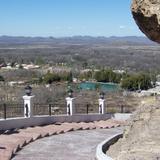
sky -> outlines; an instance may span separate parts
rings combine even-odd
[[[85,35],[92,36],[107,36],[105,37],[114,36],[141,36],[143,35],[139,30],[134,21],[131,14],[130,8],[131,0],[0,0],[0,35],[19,36],[42,36],[46,37],[50,36],[57,37],[63,37],[80,35],[85,36]]]

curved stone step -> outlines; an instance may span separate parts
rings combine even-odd
[[[60,126],[63,128],[64,134],[65,132],[74,131],[74,125],[71,123],[64,123]]]
[[[21,134],[27,135],[27,137],[31,136],[34,142],[37,138],[38,139],[41,138],[41,134],[40,133],[36,133],[32,131],[34,130],[31,130],[28,128],[24,129],[21,129],[19,130]]]
[[[62,125],[58,125],[52,124],[53,125],[48,125],[48,128],[47,126],[43,126],[43,129],[49,129],[47,130],[50,136],[51,133],[51,135],[54,134],[59,134],[64,133],[63,127],[60,126]]]
[[[78,124],[80,123],[71,122],[73,123],[69,123],[67,124],[72,126],[74,131],[78,130],[82,130],[84,128]]]
[[[79,124],[78,122],[79,126],[81,126],[83,130],[87,130],[90,129],[89,124],[84,122],[80,122]]]
[[[10,160],[12,156],[12,153],[8,150],[3,150],[3,152],[1,148],[0,151],[0,160]]]
[[[90,122],[86,124],[89,126],[89,129],[96,129],[96,125],[92,122]]]
[[[6,158],[7,160],[7,158],[11,159],[12,155],[18,151],[20,147],[19,148],[19,144],[17,140],[15,141],[16,140],[13,141],[9,140],[9,141],[4,139],[3,142],[1,139],[0,143],[3,145],[0,145],[0,149],[1,147],[0,152],[0,157],[1,157],[0,160],[2,159],[3,160],[3,158],[4,156],[4,160]]]
[[[98,129],[99,128],[105,129],[108,128],[113,128],[118,124],[113,123],[109,121],[95,121],[94,123]]]
[[[49,136],[49,134],[47,130],[43,130],[45,129],[42,127],[38,127],[40,126],[36,127],[31,128],[33,127],[30,128],[27,128],[26,132],[27,131],[28,132],[40,134],[41,139],[42,138],[48,136]]]
[[[116,127],[119,127],[123,125],[125,125],[126,122],[119,121],[111,119],[110,119],[105,122],[109,122],[113,124],[115,128]]]
[[[34,141],[33,136],[31,134],[27,134],[23,132],[18,133],[20,134],[14,135],[14,138],[24,138],[25,140],[26,145],[27,144],[33,141]]]
[[[49,136],[57,134],[57,129],[56,131],[55,125],[46,125],[48,126],[44,126],[43,129],[46,130],[47,130],[47,131],[49,135]]]
[[[66,123],[52,124],[44,126],[41,126],[31,127],[15,130],[16,131],[12,133],[1,134],[0,137],[0,160],[10,160],[12,155],[14,154],[25,145],[40,138],[57,134],[65,133],[70,131],[81,130],[93,129],[100,128],[111,128],[120,126],[121,123],[117,121],[113,120],[108,120],[104,121],[96,121],[87,123],[83,122],[77,123]]]
[[[1,135],[3,136],[0,136],[0,143],[4,145],[1,145],[1,147],[5,147],[6,149],[10,148],[14,148],[12,150],[13,153],[17,151],[19,149],[17,148],[22,148],[26,143],[25,138],[16,137],[16,139],[14,135],[7,135],[9,136],[5,135]]]

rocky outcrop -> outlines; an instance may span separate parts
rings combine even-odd
[[[160,104],[159,99],[156,104],[150,105],[140,106],[136,113],[134,115],[132,119],[128,124],[124,133],[123,138],[118,141],[118,142],[111,146],[107,152],[107,155],[111,157],[115,160],[160,160],[160,108]],[[133,0],[131,8],[133,16],[137,24],[142,32],[150,39],[156,42],[160,43],[160,0]]]
[[[142,32],[150,39],[156,42],[160,43],[160,0],[133,0],[131,8],[133,16],[137,24]]]
[[[148,106],[141,106],[140,108],[135,114],[132,119],[128,124],[125,131],[123,138],[118,141],[117,143],[110,147],[109,152],[108,150],[107,155],[111,156],[114,160],[160,160],[160,103],[157,104]]]

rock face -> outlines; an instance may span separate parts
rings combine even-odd
[[[134,115],[132,120],[131,120],[126,128],[123,138],[118,141],[117,143],[110,147],[109,152],[108,150],[107,155],[111,156],[114,160],[160,160],[160,103],[150,106],[141,106],[139,110]]]
[[[156,42],[160,43],[160,0],[133,0],[131,8],[133,16],[137,24],[142,32],[150,39]]]
[[[133,119],[129,122],[122,139],[121,139],[115,144],[109,148],[109,151],[107,151],[107,155],[111,156],[114,160],[160,160],[160,102],[157,101],[157,103],[153,105],[140,106],[139,110],[134,114]],[[137,24],[142,32],[150,39],[156,42],[160,43],[160,0],[133,0],[132,5],[131,7],[133,16]]]

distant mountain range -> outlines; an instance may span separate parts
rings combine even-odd
[[[130,36],[122,37],[118,37],[114,36],[110,37],[100,37],[82,36],[64,37],[63,38],[47,37],[23,37],[5,36],[0,36],[0,44],[84,44],[97,44],[116,45],[158,45],[145,37]]]

